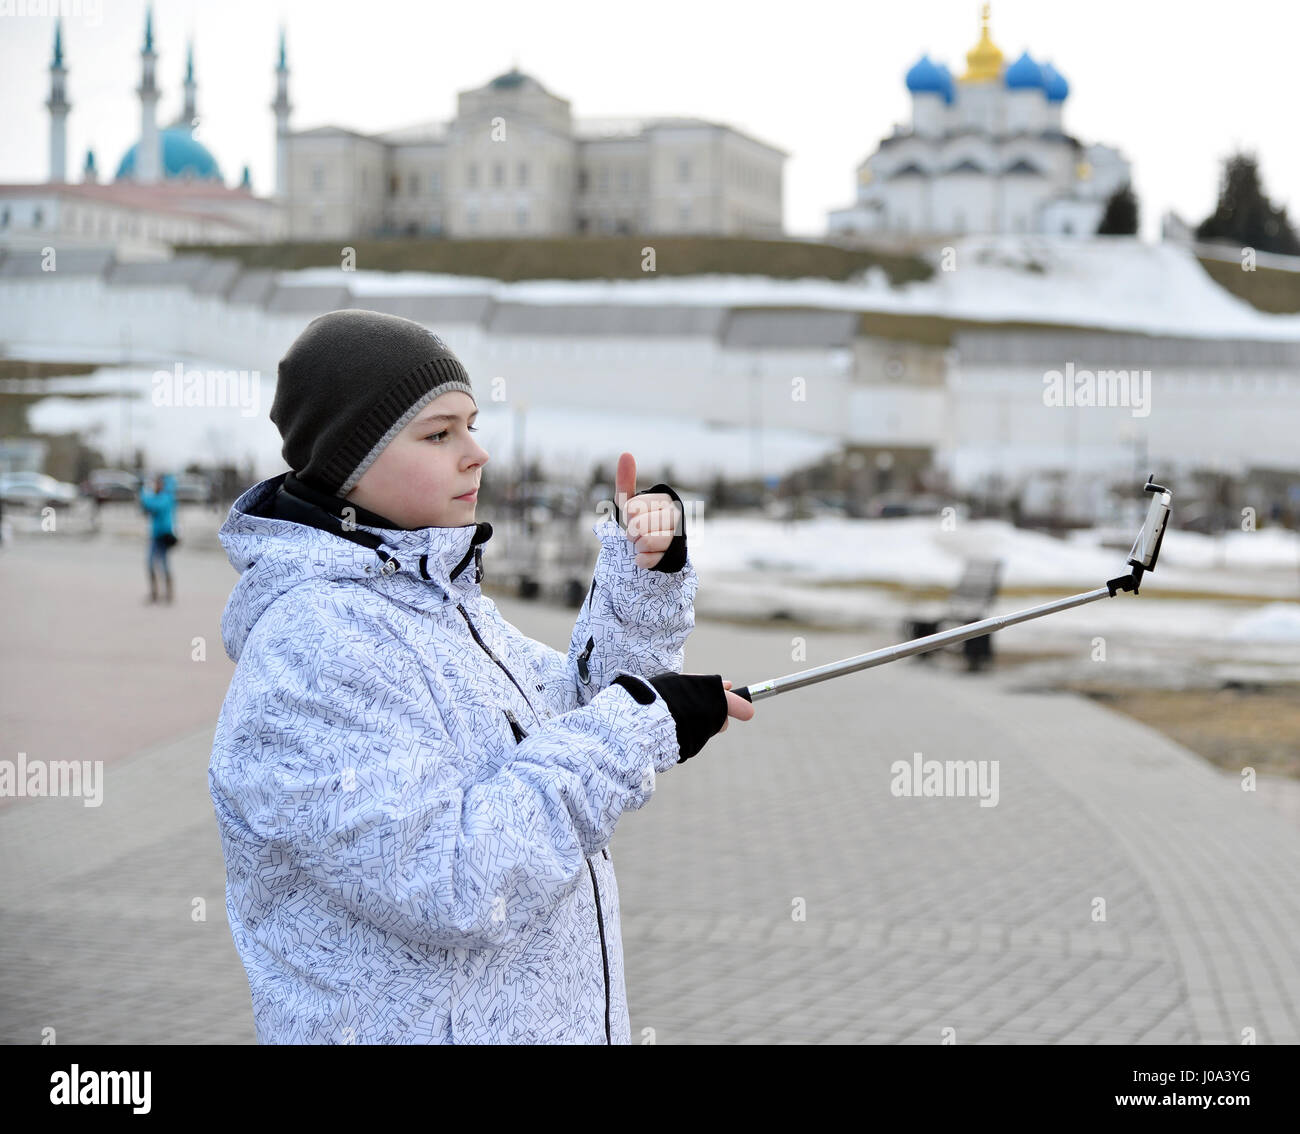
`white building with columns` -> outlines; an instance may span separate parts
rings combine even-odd
[[[1008,65],[990,35],[989,5],[985,3],[979,42],[967,53],[967,70],[956,79],[945,65],[924,55],[905,74],[912,103],[912,121],[895,129],[857,169],[857,198],[852,206],[828,213],[829,235],[884,233],[944,237],[966,234],[1037,233],[1088,235],[1095,233],[1110,196],[1131,179],[1130,165],[1116,149],[1103,144],[1086,144],[1066,131],[1062,114],[1071,88],[1050,62],[1035,61],[1027,51]]]
[[[405,234],[459,237],[535,237],[593,233],[778,236],[783,233],[783,168],[787,153],[727,125],[689,116],[615,120],[574,118],[569,101],[547,90],[536,78],[513,68],[480,87],[458,93],[456,117],[370,135],[331,125],[295,132],[288,130],[288,72],[282,52],[277,75],[277,197],[287,205],[289,235],[293,240]]]

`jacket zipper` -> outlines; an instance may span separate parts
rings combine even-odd
[[[609,965],[600,892],[592,863],[588,858],[587,863],[592,883],[598,923],[598,928],[601,947],[605,994],[605,1027],[607,1044],[611,1044],[611,1017]],[[508,707],[504,707],[503,711],[509,723],[517,744],[528,735],[522,727],[513,713]],[[602,854],[608,861],[609,857],[607,849],[602,848]]]
[[[540,727],[542,718],[514,676],[501,660],[497,657],[484,641],[479,634],[464,608],[463,604],[457,604],[457,608],[464,618],[474,639],[487,654],[503,671],[516,687],[534,715],[535,720]]]
[[[520,743],[528,734],[522,727],[512,711],[506,706],[503,711],[511,727],[516,744]]]
[[[581,679],[586,684],[590,679],[588,659],[594,647],[594,637],[590,637],[584,650],[577,658],[577,666]]]
[[[607,1045],[611,1045],[610,998],[610,984],[608,959],[600,896],[594,868],[589,858],[587,863],[592,883],[595,898],[604,973],[605,999],[605,1030]]]

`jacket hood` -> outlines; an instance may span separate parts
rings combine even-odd
[[[307,582],[358,581],[377,587],[396,600],[426,610],[459,603],[480,593],[482,547],[492,535],[492,526],[484,521],[462,526],[403,529],[357,523],[346,531],[337,516],[297,498],[289,499],[291,520],[275,514],[286,501],[280,490],[289,474],[285,472],[254,485],[236,499],[218,534],[231,564],[240,575],[222,614],[222,638],[227,655],[236,663],[258,619],[279,597]]]

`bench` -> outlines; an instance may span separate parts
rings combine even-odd
[[[981,620],[988,616],[988,610],[999,591],[1002,560],[973,558],[966,561],[959,581],[948,597],[946,605],[938,615],[929,616],[918,614],[907,616],[904,625],[905,637],[910,640]],[[943,649],[961,649],[969,671],[977,670],[988,664],[992,657],[992,636],[987,634],[956,643]],[[920,660],[927,660],[940,651],[936,650],[915,656]]]

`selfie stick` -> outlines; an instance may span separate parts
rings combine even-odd
[[[888,663],[982,635],[1019,623],[1079,606],[1106,597],[1113,597],[1121,590],[1137,593],[1144,572],[1154,571],[1162,540],[1170,514],[1171,491],[1154,483],[1149,475],[1144,491],[1154,493],[1146,518],[1126,561],[1133,569],[1130,574],[1111,579],[1103,587],[1020,611],[993,617],[825,665],[731,690],[752,703],[775,695],[846,674]]]

